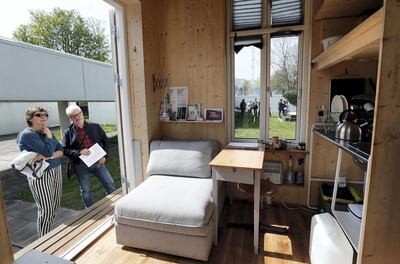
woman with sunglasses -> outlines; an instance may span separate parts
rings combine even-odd
[[[38,208],[37,227],[39,238],[50,231],[57,211],[60,205],[62,190],[62,181],[61,164],[58,158],[63,156],[63,148],[46,125],[48,120],[48,114],[46,110],[40,107],[30,107],[25,114],[25,120],[28,125],[28,127],[21,131],[17,138],[17,142],[21,151],[25,150],[31,152],[37,152],[35,160],[40,161],[44,160],[50,164],[40,178],[32,179],[28,176],[28,183],[34,199]]]

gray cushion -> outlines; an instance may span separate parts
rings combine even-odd
[[[213,186],[212,179],[195,178],[153,175],[120,200],[115,209],[116,220],[119,222],[119,218],[124,218],[123,222],[126,224],[126,219],[138,220],[159,223],[192,227],[202,227],[207,225],[211,219],[213,209],[212,202],[212,194]]]
[[[211,177],[211,170],[208,164],[218,151],[218,143],[215,141],[166,141],[156,140],[151,143],[150,150],[151,151],[147,169],[148,175],[173,175],[187,177],[196,177],[207,178]]]

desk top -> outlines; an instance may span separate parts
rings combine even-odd
[[[251,169],[255,169],[259,170],[263,168],[264,156],[264,151],[253,150],[231,149],[223,149],[209,164],[210,166],[227,167],[244,168]]]

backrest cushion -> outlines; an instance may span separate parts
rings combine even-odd
[[[154,140],[150,146],[150,156],[147,168],[147,175],[170,175],[188,177],[208,178],[211,177],[211,170],[208,164],[217,153],[219,148],[217,141],[189,141],[167,140]]]

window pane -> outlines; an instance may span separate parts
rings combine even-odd
[[[297,111],[298,75],[298,50],[299,36],[280,36],[271,38],[271,55],[270,53],[271,63],[270,72],[271,76],[271,80],[270,84],[271,90],[269,102],[270,111],[269,126],[269,137],[278,136],[282,139],[296,139],[296,122],[299,117]]]
[[[235,116],[234,125],[234,138],[244,138],[257,139],[261,136],[259,134],[260,126],[259,115],[260,105],[260,57],[261,53],[259,48],[251,46],[242,48],[235,56],[235,69],[234,112]]]

